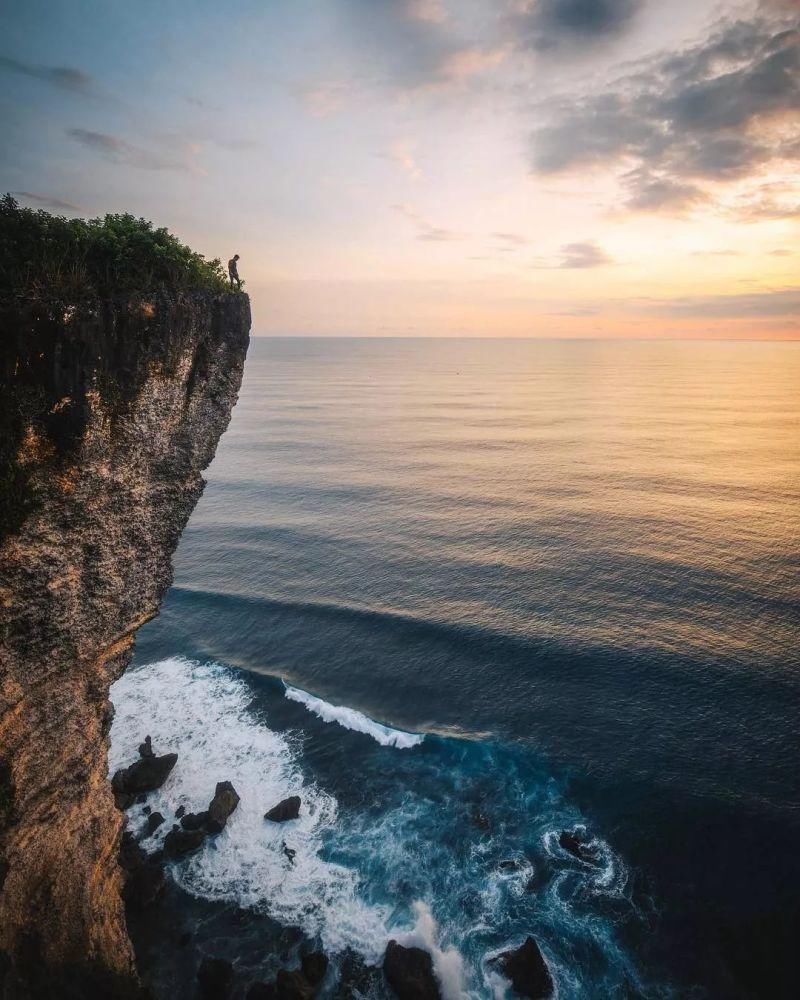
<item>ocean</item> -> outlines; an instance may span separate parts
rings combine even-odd
[[[430,949],[445,1000],[506,996],[494,957],[533,934],[548,963],[560,998],[795,997],[800,897],[800,651],[800,343],[256,338],[252,341],[240,399],[175,556],[175,580],[158,618],[140,631],[134,665],[113,688],[112,768],[131,761],[146,732],[159,752],[178,751],[178,767],[148,803],[169,819],[145,845],[157,850],[177,807],[204,809],[218,780],[232,780],[242,800],[224,833],[170,869],[170,888],[160,908],[130,922],[143,975],[163,997],[194,997],[194,973],[201,954],[233,960],[239,997],[249,981],[270,978],[312,941],[332,959],[322,995],[384,997],[387,990],[375,968],[390,937]],[[302,797],[301,817],[281,826],[264,821],[264,811],[294,792]],[[576,858],[558,843],[564,829],[592,841],[591,859]],[[145,823],[141,805],[128,814],[135,832]]]

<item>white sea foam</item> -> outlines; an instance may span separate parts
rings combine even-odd
[[[310,711],[326,722],[333,722],[347,729],[368,735],[382,745],[406,749],[419,745],[424,739],[423,735],[397,730],[374,721],[355,709],[333,705],[301,689],[290,686],[284,682],[286,698],[302,704]]]
[[[593,891],[599,894],[621,898],[627,893],[629,879],[627,868],[621,858],[616,854],[608,843],[597,835],[593,835],[586,842],[586,846],[593,852],[590,860],[577,859],[577,863],[590,884]],[[547,854],[556,859],[567,857],[572,860],[574,856],[559,845],[559,831],[551,830],[544,835],[543,845]],[[578,824],[576,829],[586,837],[587,830],[585,826]],[[562,883],[568,872],[564,872],[561,876],[557,877],[556,884]]]
[[[150,733],[156,753],[178,752],[178,763],[163,787],[148,797],[148,804],[168,819],[145,844],[157,849],[172,826],[175,810],[182,805],[187,812],[205,809],[219,780],[231,780],[242,800],[221,835],[208,839],[201,851],[171,866],[172,875],[184,889],[203,898],[235,901],[239,906],[263,910],[284,924],[299,926],[311,937],[318,935],[330,955],[351,947],[371,963],[381,959],[387,938],[388,910],[359,899],[359,875],[349,868],[325,861],[320,855],[325,834],[333,828],[338,812],[335,798],[304,779],[293,743],[271,729],[251,710],[251,693],[245,682],[225,667],[174,657],[128,671],[113,687],[111,695],[116,711],[111,737],[110,767],[112,771],[136,760],[138,743]],[[281,825],[264,821],[263,812],[291,794],[300,794],[302,803],[299,819]],[[133,829],[141,829],[147,821],[140,806],[129,812]],[[284,843],[297,853],[292,866],[282,850]]]

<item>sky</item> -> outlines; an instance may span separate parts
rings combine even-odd
[[[128,211],[166,226],[199,252],[226,260],[236,251],[253,307],[254,332],[263,335],[800,338],[800,0],[187,0],[31,0],[13,5],[3,0],[0,45],[0,187],[25,204],[72,216]]]

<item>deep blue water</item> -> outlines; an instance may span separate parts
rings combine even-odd
[[[256,339],[251,346],[241,397],[175,559],[175,583],[158,618],[139,634],[136,664],[117,687],[112,758],[125,761],[145,730],[180,753],[179,767],[156,800],[161,807],[203,807],[218,780],[232,778],[243,799],[226,832],[200,855],[177,866],[164,915],[134,929],[145,974],[167,995],[178,995],[200,952],[233,957],[240,985],[294,959],[300,936],[320,942],[335,960],[325,988],[331,994],[384,996],[380,977],[342,986],[354,954],[367,966],[377,961],[389,935],[431,946],[448,996],[503,996],[490,956],[531,934],[538,938],[561,997],[782,997],[795,995],[800,860],[800,771],[798,767],[800,570],[800,344]],[[558,832],[580,825],[597,841],[597,864],[580,863],[557,845]],[[276,832],[261,819],[264,810],[294,790],[304,798],[301,819]],[[194,935],[177,960],[163,945],[164,924],[186,926]],[[292,868],[281,851],[283,841],[298,853]]]

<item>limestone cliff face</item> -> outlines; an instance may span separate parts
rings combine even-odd
[[[115,809],[107,773],[108,734],[112,713],[107,691],[130,661],[136,630],[157,613],[160,600],[171,581],[171,555],[205,484],[200,473],[210,462],[236,402],[249,338],[249,300],[244,294],[159,294],[62,311],[31,306],[0,309],[0,356],[3,371],[0,417],[3,535],[0,552],[0,997],[123,996],[136,992],[133,956],[125,925],[118,854],[123,815]]]

